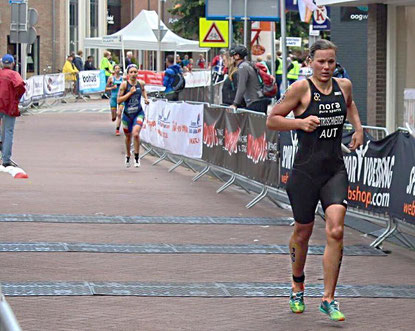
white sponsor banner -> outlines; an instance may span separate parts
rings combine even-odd
[[[25,81],[25,86],[26,90],[22,97],[20,101],[21,102],[25,105],[29,104],[32,99],[33,91],[33,77],[31,77],[26,80]]]
[[[64,94],[65,86],[65,77],[63,73],[59,73],[61,74],[55,74],[45,75],[44,78],[44,91],[45,97],[51,97],[60,96]]]
[[[210,84],[210,79],[211,75],[210,71],[196,71],[192,72],[188,72],[184,74],[185,79],[186,83],[186,88],[202,87],[209,86]]]
[[[33,76],[32,79],[33,88],[32,93],[32,100],[39,100],[43,98],[44,94],[44,76]]]
[[[99,89],[101,84],[100,75],[100,70],[92,70],[90,71],[80,71],[79,74],[79,88],[81,91],[85,90],[94,89]]]
[[[140,136],[142,140],[153,145],[153,146],[165,149],[174,154],[180,155],[192,158],[201,158],[202,154],[203,122],[203,105],[193,105],[185,103],[169,103],[162,100],[149,103],[150,105],[144,107],[146,116]]]

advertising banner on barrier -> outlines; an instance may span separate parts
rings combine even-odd
[[[105,72],[102,70],[89,70],[87,71],[80,71],[78,75],[79,85],[79,89],[80,93],[85,94],[104,92],[106,87]]]
[[[37,101],[43,98],[44,96],[44,76],[33,76],[32,79],[33,86],[32,95],[32,101]]]
[[[344,160],[348,175],[349,184],[348,191],[348,204],[352,207],[379,213],[388,213],[391,199],[391,186],[396,164],[396,158],[394,151],[397,139],[396,132],[378,141],[374,141],[370,135],[365,134],[363,145],[350,154],[343,155]],[[350,142],[352,133],[343,134],[343,143],[347,146]]]
[[[24,106],[28,106],[32,100],[33,90],[33,78],[31,77],[26,80],[25,81],[26,87],[25,85],[26,90],[22,97],[21,96],[20,103]]]
[[[415,138],[408,133],[398,132],[397,137],[395,151],[395,159],[394,174],[391,187],[391,195],[390,214],[395,217],[415,223]]]
[[[267,130],[265,124],[265,116],[248,113],[237,113],[237,114],[225,112],[223,108],[210,108],[206,107],[204,116],[203,149],[203,159],[208,162],[225,168],[239,174],[268,185],[277,186],[278,182],[278,163],[277,159],[278,151],[278,137],[277,132]]]
[[[204,70],[205,71],[194,71],[185,73],[184,75],[186,83],[186,88],[205,87],[210,85],[211,73],[212,72],[208,71]]]
[[[144,141],[160,148],[165,149],[174,154],[200,159],[202,156],[202,141],[203,135],[202,131],[203,119],[203,105],[193,105],[186,103],[169,103],[161,100],[155,102],[151,102],[149,106],[145,106],[144,109],[146,115],[140,137]]]
[[[44,78],[44,94],[45,98],[47,98],[63,96],[65,89],[65,77],[63,73],[59,73],[61,74],[51,74],[43,76]]]
[[[377,142],[365,131],[364,144],[355,151],[343,156],[348,175],[349,184],[348,191],[348,198],[349,206],[356,208],[381,214],[388,213],[393,216],[410,221],[415,223],[415,138],[407,133],[398,131]],[[281,186],[284,187],[287,182],[294,162],[294,158],[298,148],[297,134],[294,130],[290,132],[280,132],[281,174]],[[345,145],[349,144],[352,133],[345,133],[342,140]]]

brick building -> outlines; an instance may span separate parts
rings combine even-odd
[[[415,0],[317,0],[317,4],[321,5],[342,6],[359,6],[368,5],[367,39],[367,123],[376,126],[386,126],[391,133],[397,128],[404,125],[404,90],[415,88],[415,63],[413,59],[415,55],[415,11]],[[353,56],[351,49],[349,57]]]
[[[87,37],[94,37],[114,33],[126,25],[143,9],[158,10],[158,0],[28,0],[28,7],[37,9],[39,16],[39,20],[35,27],[37,31],[37,39],[33,45],[28,48],[28,75],[58,72],[62,67],[69,53],[84,49],[82,40]],[[11,11],[9,0],[0,0],[0,54],[9,53],[15,56],[21,53],[21,47],[17,48],[16,44],[10,43],[10,23]],[[167,10],[172,7],[172,0],[162,3],[162,16],[167,25],[171,17]],[[85,50],[84,55],[94,55],[96,60],[101,56],[100,50]]]

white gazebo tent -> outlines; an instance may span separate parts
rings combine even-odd
[[[183,38],[177,35],[167,28],[165,24],[160,20],[161,29],[167,31],[159,44],[156,36],[158,28],[159,19],[157,13],[153,11],[142,10],[127,26],[113,34],[108,36],[89,38],[85,38],[84,43],[84,48],[98,48],[121,49],[124,57],[124,49],[156,51],[193,52],[207,52],[209,49],[199,47],[199,42]]]

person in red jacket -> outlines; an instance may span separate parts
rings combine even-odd
[[[0,117],[2,124],[1,136],[2,138],[2,144],[1,148],[2,154],[2,167],[14,166],[10,159],[12,152],[13,136],[16,117],[21,116],[18,108],[19,100],[25,92],[25,84],[19,73],[12,70],[14,68],[15,62],[13,56],[9,54],[5,54],[2,58],[3,69],[0,72]]]

